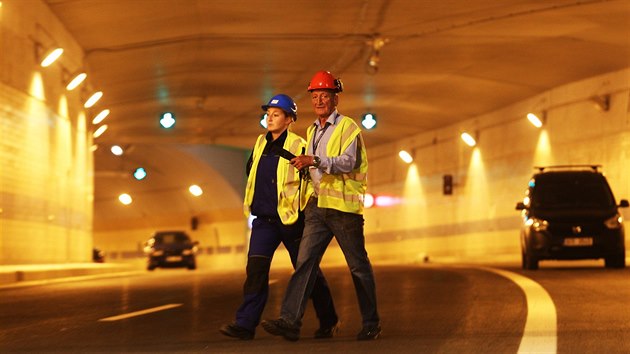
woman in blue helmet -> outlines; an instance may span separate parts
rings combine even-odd
[[[271,98],[269,103],[260,107],[267,113],[267,133],[259,136],[247,165],[248,177],[244,203],[245,215],[251,214],[257,217],[253,220],[249,248],[243,301],[236,313],[236,320],[223,326],[218,330],[224,335],[244,340],[253,339],[268,297],[269,268],[274,254],[279,244],[283,243],[289,254],[293,265],[295,267],[299,245],[304,225],[304,218],[299,206],[300,200],[300,172],[288,162],[291,156],[302,154],[306,143],[304,139],[289,130],[290,125],[297,120],[297,106],[290,96],[279,94]],[[327,283],[320,269],[311,298],[321,327],[315,332],[315,338],[331,338],[336,331],[338,319]]]

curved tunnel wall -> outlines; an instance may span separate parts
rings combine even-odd
[[[518,256],[518,213],[514,209],[515,202],[521,199],[534,164],[602,164],[617,198],[630,198],[630,118],[629,113],[630,71],[626,69],[557,88],[502,109],[459,124],[380,146],[368,146],[370,166],[368,191],[389,201],[387,205],[365,210],[367,247],[373,260],[418,260],[427,255],[433,257],[474,258],[481,255]],[[154,204],[164,201],[184,211],[147,222],[145,216],[124,217],[116,222],[105,212],[92,213],[92,209],[111,202],[94,193],[94,178],[107,178],[94,171],[91,130],[78,93],[66,93],[62,87],[62,67],[54,66],[44,70],[37,65],[33,41],[51,41],[38,28],[43,25],[66,49],[67,66],[78,65],[83,52],[41,2],[11,2],[20,16],[3,18],[1,23],[0,96],[0,264],[89,261],[93,242],[117,253],[137,254],[141,243],[155,227],[191,229],[191,216],[198,216],[200,223],[192,235],[201,241],[206,254],[242,260],[247,240],[247,227],[240,208],[243,187],[234,182],[243,180],[242,171],[222,168],[225,157],[186,147],[170,157],[197,155],[193,163],[222,193],[217,203],[201,203],[199,211],[180,196],[169,199],[158,193],[146,202]],[[546,112],[546,123],[542,130],[534,129],[524,118],[525,112]],[[476,132],[480,142],[474,150],[463,145],[458,136],[463,130]],[[442,177],[445,173],[454,176],[453,195],[442,195]],[[396,155],[402,147],[412,152],[416,160],[411,166],[402,164]],[[333,246],[324,261],[341,261],[340,253]],[[596,98],[608,98],[608,109],[598,108]],[[344,112],[342,99],[339,111]]]
[[[460,260],[472,260],[490,256],[518,259],[520,255],[519,231],[520,213],[515,210],[515,204],[523,199],[528,181],[534,171],[533,166],[588,164],[601,164],[617,199],[630,199],[630,68],[562,86],[497,111],[439,130],[368,149],[370,163],[368,192],[384,199],[386,205],[369,209],[365,212],[367,243],[371,256],[380,260],[421,261],[426,257],[453,258]],[[544,127],[537,129],[525,119],[529,111],[545,117]],[[465,145],[459,136],[465,130],[477,136],[478,144],[474,149]],[[415,159],[414,164],[406,165],[396,156],[401,148],[411,152]],[[453,175],[453,194],[443,195],[443,175]],[[630,210],[621,209],[627,224]]]

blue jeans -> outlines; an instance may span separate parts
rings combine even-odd
[[[351,273],[362,317],[362,323],[365,328],[378,325],[380,321],[377,309],[375,282],[372,267],[365,249],[365,240],[363,232],[363,226],[364,220],[362,215],[343,212],[337,210],[317,207],[317,199],[311,198],[304,211],[305,215],[305,226],[299,248],[296,269],[289,282],[282,305],[280,317],[296,328],[300,327],[307,300],[312,292],[316,281],[320,263],[326,249],[334,236],[344,255]]]
[[[268,298],[269,288],[269,269],[272,258],[279,244],[283,243],[289,254],[294,268],[298,255],[298,249],[304,224],[302,218],[292,225],[283,225],[280,220],[261,217],[254,219],[248,252],[247,277],[244,286],[244,298],[236,313],[236,324],[253,332],[259,323]],[[329,327],[337,323],[338,319],[328,284],[319,268],[316,272],[314,290],[311,297],[321,327]]]

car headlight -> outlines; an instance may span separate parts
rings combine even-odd
[[[547,230],[548,226],[548,222],[546,220],[535,218],[531,218],[526,221],[526,225],[532,227],[533,230],[537,232]]]
[[[184,251],[183,249],[182,255],[189,256],[187,255],[192,255],[193,253],[192,249],[185,249]]]
[[[156,250],[151,253],[152,256],[162,256],[164,253],[164,251],[162,250]]]
[[[605,226],[609,229],[620,229],[623,222],[623,217],[619,214],[617,214],[612,217],[604,221]]]

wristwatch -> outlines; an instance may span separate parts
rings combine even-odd
[[[321,162],[321,160],[319,156],[315,155],[313,157],[313,166],[316,168],[318,168]]]

